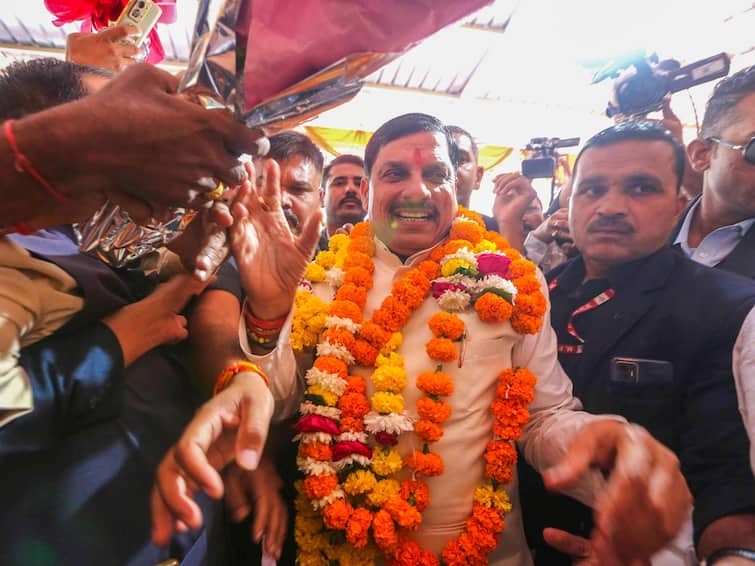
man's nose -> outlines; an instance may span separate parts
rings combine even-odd
[[[402,195],[406,200],[421,201],[429,199],[432,193],[431,194],[430,186],[420,174],[416,174],[407,179],[402,190]]]
[[[623,191],[618,188],[611,188],[603,195],[598,204],[597,213],[607,216],[622,215],[626,214],[628,207],[627,196]]]

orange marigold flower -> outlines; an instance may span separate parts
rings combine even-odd
[[[383,507],[390,515],[395,522],[402,527],[411,530],[416,530],[422,521],[422,515],[415,507],[399,497],[392,497],[385,503]]]
[[[499,251],[502,251],[510,248],[510,245],[507,239],[498,233],[494,231],[489,230],[485,232],[484,238],[494,243]]]
[[[499,418],[496,412],[497,417],[493,423],[492,430],[494,435],[502,439],[514,441],[518,440],[521,436],[522,430],[529,420],[529,413],[526,408],[517,405],[518,411],[509,417],[505,418]],[[498,403],[501,401],[496,401],[493,403]]]
[[[441,424],[449,418],[451,413],[451,406],[447,403],[443,401],[435,401],[432,399],[423,396],[418,399],[416,403],[418,414],[420,418]]]
[[[519,277],[512,280],[519,293],[532,293],[536,291],[541,291],[540,283],[536,277],[532,276],[528,276],[524,275],[526,276]]]
[[[469,537],[477,551],[483,556],[489,554],[497,545],[497,539],[496,535],[478,523],[473,518],[469,518],[466,524]]]
[[[363,323],[358,336],[370,343],[374,347],[380,351],[390,339],[390,334],[379,325],[370,320]]]
[[[349,417],[360,418],[369,412],[370,406],[368,398],[362,393],[347,392],[339,399],[337,407],[342,411],[342,417]]]
[[[320,475],[310,476],[305,479],[303,485],[306,496],[311,500],[319,499],[328,495],[334,490],[335,490],[338,484],[338,477],[334,474],[324,474]]]
[[[359,365],[366,366],[373,366],[379,353],[377,349],[365,340],[359,339],[355,343],[351,351],[352,354]]]
[[[453,342],[446,338],[433,338],[426,343],[426,352],[431,359],[440,362],[449,362],[457,359],[458,355],[457,349]]]
[[[347,254],[344,260],[344,269],[347,271],[355,267],[361,267],[367,270],[371,275],[374,271],[374,263],[371,257],[366,254],[359,252]]]
[[[499,323],[504,322],[510,319],[514,310],[512,305],[503,298],[492,292],[486,292],[476,300],[474,307],[477,312],[479,317],[483,322],[492,323]]]
[[[417,388],[429,395],[444,396],[448,396],[452,394],[454,389],[454,381],[444,372],[423,372],[419,374],[416,380],[416,384]]]
[[[431,261],[426,260],[421,262],[417,267],[425,276],[429,281],[431,281],[440,276],[441,272],[440,266],[437,262]]]
[[[322,338],[334,344],[339,344],[350,350],[353,346],[356,339],[352,333],[342,328],[330,328],[322,334]]]
[[[445,337],[453,341],[460,339],[464,332],[465,328],[464,323],[458,315],[452,313],[440,312],[435,314],[429,319],[428,324],[430,329],[436,337]]]
[[[402,279],[409,281],[413,285],[417,286],[417,287],[422,289],[425,294],[430,290],[431,286],[431,280],[427,277],[423,271],[418,268],[413,268],[404,275]]]
[[[349,235],[353,238],[364,237],[373,238],[373,234],[369,222],[361,222],[354,225]]]
[[[318,356],[314,363],[314,367],[323,371],[335,374],[342,378],[346,377],[348,373],[346,364],[340,359],[330,356]]]
[[[335,299],[345,301],[351,301],[357,305],[360,309],[364,309],[367,298],[367,288],[357,286],[350,283],[346,283],[341,286],[336,294]]]
[[[425,299],[425,292],[421,289],[413,284],[405,278],[403,278],[393,284],[392,293],[395,298],[411,310],[415,309],[421,305]]]
[[[443,245],[439,245],[432,249],[429,257],[431,261],[436,262],[440,262],[445,255],[444,247]]]
[[[487,507],[478,503],[473,504],[472,518],[482,527],[496,534],[502,532],[505,526],[504,520],[500,513],[493,508]]]
[[[339,429],[342,433],[345,432],[364,432],[365,425],[361,417],[357,418],[353,417],[343,417],[339,423]]]
[[[416,423],[414,431],[419,438],[426,442],[436,442],[443,436],[444,432],[440,426],[433,422],[426,420],[421,420]]]
[[[350,375],[345,378],[347,382],[345,393],[365,393],[367,384],[365,378],[361,376]]]
[[[534,334],[538,332],[542,325],[542,317],[535,317],[515,311],[511,318],[511,323],[514,330],[521,334]]]
[[[400,496],[409,503],[413,505],[421,512],[429,506],[430,500],[429,486],[424,482],[420,480],[406,480],[402,482],[400,490]]]
[[[357,265],[347,271],[344,276],[344,283],[349,283],[370,290],[373,285],[373,279],[371,273],[366,269]]]
[[[439,560],[431,550],[427,549],[421,549],[421,555],[419,559],[416,563],[417,566],[440,566]]]
[[[485,225],[482,215],[479,213],[467,208],[460,205],[457,210],[457,216],[464,216],[481,227]]]
[[[513,468],[516,464],[517,458],[516,450],[510,442],[493,440],[487,444],[484,456],[486,461],[486,473],[487,477],[499,483],[508,483],[513,478]]]
[[[454,222],[451,228],[450,237],[453,240],[461,239],[470,241],[472,244],[476,244],[482,240],[484,236],[484,229],[474,222],[461,221],[459,222]]]
[[[463,532],[458,538],[461,549],[465,556],[465,564],[469,566],[487,566],[487,557],[481,553],[474,541],[467,532]]]
[[[536,272],[536,267],[531,261],[521,258],[523,259],[514,259],[509,266],[507,273],[507,277],[510,279],[514,279],[525,276],[534,276]]]
[[[466,566],[466,557],[463,552],[459,543],[458,539],[453,539],[444,546],[441,554],[443,563],[449,566]]]
[[[367,544],[368,540],[369,531],[372,521],[372,513],[367,509],[359,507],[355,509],[348,519],[346,527],[346,536],[348,541],[357,548],[362,548]]]
[[[324,525],[330,529],[344,529],[350,516],[353,512],[353,508],[348,502],[343,499],[337,499],[324,507],[322,513]]]
[[[537,378],[531,371],[526,368],[511,368],[501,372],[498,377],[498,385],[496,391],[496,395],[500,398],[504,399],[517,400],[525,405],[531,403],[534,398],[534,389],[536,384]]]
[[[351,235],[347,250],[349,254],[358,253],[362,253],[369,256],[373,256],[375,251],[374,243],[374,239],[370,237],[360,237]]]
[[[356,304],[350,301],[333,300],[328,307],[328,313],[333,316],[350,319],[356,323],[362,323],[362,313],[360,307]]]
[[[503,250],[504,252],[512,261],[522,259],[523,257],[521,253],[516,249],[514,248],[509,247]]]
[[[515,301],[515,309],[524,314],[536,317],[543,317],[547,307],[547,301],[540,291],[530,294],[517,294]]]
[[[422,550],[417,542],[405,535],[399,535],[399,541],[392,558],[388,563],[389,566],[401,566],[414,565],[418,564],[422,557]]]
[[[415,450],[405,461],[406,465],[414,469],[417,474],[430,477],[441,475],[444,470],[444,464],[442,459],[438,454],[431,452],[426,453]]]
[[[332,459],[332,452],[329,444],[318,442],[312,443],[304,443],[300,444],[299,454],[305,457],[309,457],[314,459],[323,461]]]
[[[462,249],[466,249],[471,252],[474,248],[474,244],[465,239],[452,239],[445,244],[443,248],[446,255],[451,255]]]
[[[378,547],[390,553],[395,549],[398,543],[398,538],[393,520],[388,512],[383,509],[381,509],[375,513],[372,524],[374,540]]]
[[[382,302],[380,308],[373,312],[372,320],[379,325],[385,330],[389,332],[396,332],[402,328],[411,315],[411,310],[404,304],[396,298],[392,296],[388,296]]]

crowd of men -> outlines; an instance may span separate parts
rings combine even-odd
[[[1,564],[155,564],[173,557],[185,564],[258,563],[266,554],[287,565],[296,563],[293,488],[298,472],[290,425],[303,398],[303,377],[314,361],[291,350],[291,309],[308,263],[336,236],[369,219],[375,236],[374,285],[367,294],[365,316],[379,307],[399,276],[424,261],[448,235],[459,206],[467,208],[484,175],[473,133],[424,114],[402,114],[377,129],[362,155],[340,155],[326,165],[318,147],[303,134],[289,130],[266,138],[240,125],[227,113],[205,110],[176,91],[176,78],[144,63],[117,73],[75,63],[43,59],[9,66],[0,77],[1,148],[0,275],[0,445],[4,511],[0,520]],[[495,178],[495,206],[481,213],[486,228],[497,232],[543,270],[539,280],[549,301],[542,329],[516,336],[508,325],[467,319],[466,357],[451,371],[457,386],[443,439],[446,473],[428,481],[439,503],[427,510],[416,539],[437,555],[470,511],[458,502],[478,482],[487,441],[491,385],[502,368],[528,366],[538,377],[528,423],[517,443],[520,456],[504,533],[486,560],[499,565],[620,564],[744,564],[755,560],[755,70],[752,66],[720,81],[708,102],[699,136],[685,147],[662,123],[628,120],[597,133],[582,146],[567,185],[545,214],[528,178],[513,172]],[[199,211],[187,230],[163,252],[160,273],[112,267],[94,255],[80,253],[73,224],[89,217],[108,198],[138,221],[156,216],[165,206],[185,206]],[[409,376],[422,371],[427,318],[440,307],[428,300],[404,326],[402,352]],[[682,186],[688,166],[702,179],[702,192],[689,200]],[[223,199],[207,199],[220,183],[233,188]],[[327,304],[334,297],[324,282],[313,289]],[[255,156],[253,164],[238,162],[240,152]]]

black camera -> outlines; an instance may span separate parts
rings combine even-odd
[[[727,54],[721,53],[682,67],[679,62],[673,59],[659,61],[656,53],[648,57],[637,54],[611,61],[594,75],[592,85],[608,78],[618,78],[614,88],[614,100],[609,102],[606,111],[608,117],[620,115],[628,119],[643,117],[647,114],[661,109],[665,98],[668,94],[680,91],[727,75],[730,67],[730,60]]]
[[[566,139],[541,137],[539,138],[532,138],[525,148],[529,153],[527,158],[523,160],[521,166],[522,174],[529,179],[542,178],[554,178],[557,165],[558,148],[578,146],[581,138],[570,138]]]

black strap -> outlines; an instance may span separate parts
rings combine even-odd
[[[705,566],[712,566],[719,560],[725,557],[733,556],[747,559],[755,563],[755,550],[740,548],[723,548],[713,552],[705,561]]]

